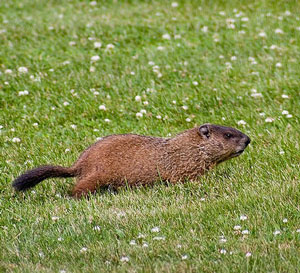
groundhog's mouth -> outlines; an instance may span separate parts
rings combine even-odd
[[[240,155],[244,152],[244,149],[242,149],[237,151],[233,154],[232,155],[231,157],[236,157]]]

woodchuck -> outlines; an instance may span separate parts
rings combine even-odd
[[[172,138],[163,138],[137,135],[133,134],[114,135],[106,136],[85,150],[74,164],[69,168],[58,166],[42,166],[28,171],[17,178],[12,185],[18,191],[23,191],[34,186],[47,178],[60,177],[77,177],[77,182],[72,193],[74,197],[80,197],[96,191],[100,187],[110,186],[114,188],[124,185],[141,185],[152,184],[160,180],[172,183],[182,182],[188,179],[194,180],[216,165],[224,161],[240,155],[250,142],[250,138],[241,132],[233,128],[209,124],[204,125],[184,131]]]

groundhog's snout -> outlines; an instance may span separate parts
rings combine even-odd
[[[250,144],[251,140],[246,134],[244,137],[245,148],[246,147]]]
[[[242,153],[250,143],[251,141],[251,140],[248,136],[243,134],[243,136],[240,142],[240,144],[241,148],[238,148],[238,152]]]

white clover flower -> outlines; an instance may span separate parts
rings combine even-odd
[[[161,115],[157,115],[156,117],[157,119],[161,119],[162,118]]]
[[[76,42],[75,41],[71,41],[70,40],[69,45],[72,46],[76,45]]]
[[[93,56],[92,55],[91,60],[92,62],[96,62],[96,61],[100,60],[100,57],[97,55]]]
[[[249,230],[243,230],[242,233],[244,235],[248,235],[250,233]]]
[[[76,125],[72,124],[69,126],[73,129],[76,129],[78,127]]]
[[[96,6],[97,4],[97,2],[95,1],[91,1],[90,4],[92,6]]]
[[[227,14],[223,11],[221,11],[220,10],[219,15],[224,16]]]
[[[220,252],[220,253],[224,255],[228,252],[224,249],[221,249]]]
[[[13,71],[11,69],[7,69],[3,72],[6,74],[11,74]]]
[[[111,120],[106,118],[104,121],[107,123],[110,123],[111,121]]]
[[[180,34],[176,34],[175,36],[174,34],[174,39],[181,39],[181,35]]]
[[[277,64],[276,62],[276,67],[280,68],[281,66],[282,68],[282,64],[278,62]]]
[[[21,139],[17,137],[14,137],[12,140],[12,142],[17,143],[21,141]]]
[[[23,73],[27,73],[28,71],[29,70],[25,67],[19,67],[18,70],[18,72]]]
[[[190,118],[186,118],[186,122],[191,122],[191,119]]]
[[[129,262],[129,257],[127,256],[122,256],[120,259],[121,262]]]
[[[192,83],[194,86],[198,86],[198,82],[197,81],[193,81]]]
[[[66,270],[59,270],[59,273],[66,273]]]
[[[165,236],[157,236],[152,239],[154,240],[159,240],[157,241],[161,240],[165,240]]]
[[[35,127],[38,127],[38,123],[33,123],[34,128]]]
[[[224,59],[224,57],[225,56],[221,55],[220,54],[219,59]]]
[[[101,48],[102,44],[101,42],[94,42],[94,48]]]
[[[227,239],[225,238],[220,238],[219,242],[222,243],[226,243],[227,241]]]
[[[240,230],[241,228],[241,226],[240,225],[236,225],[232,228],[235,230]]]
[[[270,123],[272,123],[274,120],[274,118],[269,117],[265,119],[265,122]]]
[[[143,234],[139,233],[137,238],[139,239],[147,237]]]
[[[201,32],[207,33],[208,31],[208,27],[207,26],[203,26],[201,30],[203,31]]]
[[[270,48],[272,50],[276,49],[278,47],[275,45],[271,45]]]
[[[300,229],[297,229],[296,232],[299,233],[300,233]]]
[[[59,219],[59,217],[55,216],[53,216],[50,218],[54,221],[60,220]]]
[[[187,110],[188,108],[188,106],[184,105],[182,107],[183,110]]]
[[[147,248],[149,245],[147,243],[143,243],[142,247],[145,248]]]
[[[275,28],[275,33],[278,34],[283,34],[284,33],[283,30],[282,30],[278,28],[276,30]]]
[[[226,62],[225,64],[227,69],[231,69],[232,67],[231,63],[230,62]]]
[[[252,253],[250,252],[248,252],[244,255],[247,257],[251,257],[252,255]]]
[[[70,151],[70,149],[68,147],[66,150],[65,148],[65,153],[71,152]]]
[[[273,232],[273,236],[274,234],[275,236],[281,234],[281,231],[280,230],[276,230]]]
[[[236,56],[232,56],[231,59],[233,61],[237,60],[237,57]]]
[[[251,62],[255,61],[255,58],[253,57],[248,57],[248,60]],[[257,89],[253,89],[255,90]],[[255,92],[256,92],[257,91],[255,91]]]
[[[285,99],[288,99],[289,97],[289,96],[285,94],[284,93],[281,97]]]
[[[167,33],[165,34],[163,34],[162,37],[163,39],[170,40],[171,38],[171,36]]]
[[[175,104],[177,103],[176,100],[173,100],[172,103]]]
[[[174,8],[178,7],[178,3],[176,2],[172,2],[171,6]]]
[[[86,251],[89,250],[85,247],[84,247],[79,251],[82,253],[88,252]]]
[[[186,255],[182,255],[181,259],[184,260],[185,260],[189,257]]]
[[[287,217],[286,219],[285,217],[282,221],[284,222],[282,223],[287,223],[288,221]]]
[[[182,249],[182,245],[178,244],[176,247],[180,249],[181,247]]]
[[[249,18],[247,17],[242,17],[241,20],[243,22],[248,22],[249,20]]]
[[[291,118],[294,117],[290,114],[286,115],[287,118]]]
[[[157,50],[162,51],[166,48],[162,46],[158,46],[157,49]]]
[[[290,113],[286,110],[283,110],[282,113],[282,115],[288,115]]]
[[[130,72],[131,75],[135,75],[135,72],[133,71]]]
[[[239,125],[246,125],[247,124],[244,120],[240,120],[236,123]]]
[[[63,238],[60,237],[56,240],[60,241],[63,241]]]
[[[143,113],[139,112],[137,114],[136,112],[136,117],[139,118],[143,117]]]
[[[231,23],[235,23],[236,20],[232,18],[227,18],[226,21],[226,23],[231,24]]]
[[[135,95],[135,101],[140,102],[141,100],[141,96],[137,95],[136,97]]]
[[[134,240],[132,240],[128,243],[131,245],[136,245],[136,241]]]
[[[67,60],[65,61],[61,64],[66,65],[70,64],[70,61]]]
[[[265,114],[266,113],[262,112],[258,114],[261,116],[265,116]]]
[[[264,33],[263,31],[258,34],[260,37],[266,37],[267,36],[265,32]]]
[[[141,108],[140,113],[145,114],[148,112],[144,109],[142,109]]]
[[[152,61],[150,61],[149,60],[148,65],[153,66],[156,64]]]
[[[107,44],[106,49],[108,50],[113,49],[116,47],[112,44]]]
[[[107,109],[105,105],[100,105],[99,107],[99,111],[100,110],[106,111]]]
[[[241,221],[244,221],[248,219],[249,218],[245,215],[241,215],[240,218]]]
[[[96,68],[93,66],[91,66],[89,70],[91,72],[95,72]]]
[[[149,102],[148,101],[144,101],[143,103],[145,106],[149,104]]]
[[[68,106],[69,104],[70,103],[66,101],[62,104],[65,106]]]
[[[21,96],[27,95],[30,93],[26,90],[22,91],[19,91],[18,95]]]
[[[255,97],[255,98],[259,97],[263,97],[262,93],[253,93],[252,92],[251,97]]]

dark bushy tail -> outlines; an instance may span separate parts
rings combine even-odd
[[[40,167],[30,170],[15,179],[12,185],[17,191],[24,191],[32,187],[33,187],[42,181],[48,178],[61,177],[73,177],[76,175],[75,171],[71,168],[66,168],[59,166],[40,166]]]

